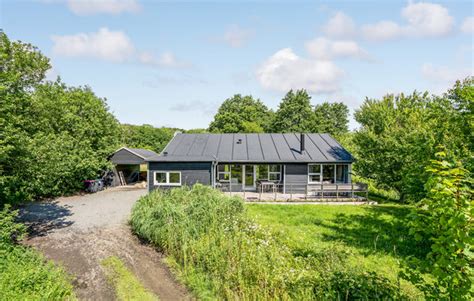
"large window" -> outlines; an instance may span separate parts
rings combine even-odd
[[[270,181],[274,181],[279,182],[281,179],[281,165],[269,165],[268,168],[268,178]]]
[[[313,184],[317,184],[321,183],[321,164],[309,164],[308,167],[308,183]]]
[[[331,164],[332,165],[322,165],[323,173],[322,181],[324,185],[325,184],[334,183],[335,181],[335,166]]]
[[[324,183],[322,184],[345,183],[349,183],[349,166],[346,164],[308,164],[308,184],[317,184]]]
[[[217,180],[220,182],[230,182],[231,170],[230,165],[218,165],[218,171]]]
[[[155,172],[154,173],[154,184],[158,186],[181,186],[181,172],[177,171],[157,171]]]

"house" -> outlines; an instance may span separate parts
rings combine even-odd
[[[138,148],[132,148],[122,147],[113,153],[108,159],[113,163],[115,168],[114,185],[126,184],[130,184],[141,181],[147,181],[147,166],[148,158],[158,156],[157,153],[150,150]],[[123,181],[126,183],[120,183],[120,173],[123,177]]]
[[[187,134],[177,133],[160,155],[148,157],[148,189],[169,188],[199,183],[234,192],[245,191],[257,191],[266,189],[265,185],[270,185],[273,189],[277,188],[281,192],[307,192],[309,187],[320,185],[335,185],[339,183],[351,184],[351,166],[354,161],[353,156],[338,143],[331,135],[313,133],[301,134],[289,133],[267,134]]]

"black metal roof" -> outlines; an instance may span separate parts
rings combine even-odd
[[[305,150],[300,153],[300,134],[292,133],[250,134],[186,134],[178,133],[170,142],[159,156],[148,157],[148,161],[155,162],[210,162],[214,161],[231,163],[236,162],[268,163],[289,162],[297,163],[324,162],[354,162],[353,156],[346,150],[330,135],[313,133],[305,134]]]

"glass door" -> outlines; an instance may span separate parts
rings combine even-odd
[[[255,176],[256,176],[255,172],[256,170],[254,165],[244,165],[244,189],[247,190],[254,190],[256,189],[255,182]]]

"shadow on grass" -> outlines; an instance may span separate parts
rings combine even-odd
[[[54,230],[67,227],[73,224],[73,221],[68,220],[67,217],[71,216],[72,212],[67,206],[59,205],[58,202],[50,201],[52,202],[41,202],[28,204],[20,208],[18,219],[28,227],[28,235],[30,238],[38,236],[44,236]]]
[[[381,253],[386,254],[390,253],[402,259],[410,256],[414,256],[418,258],[424,258],[429,250],[429,246],[425,243],[416,242],[409,233],[409,228],[407,215],[411,212],[409,208],[396,206],[368,206],[363,209],[367,212],[350,214],[339,213],[331,220],[318,223],[319,226],[328,228],[332,230],[330,234],[323,234],[323,239],[327,241],[337,241],[356,248],[366,255]]]

